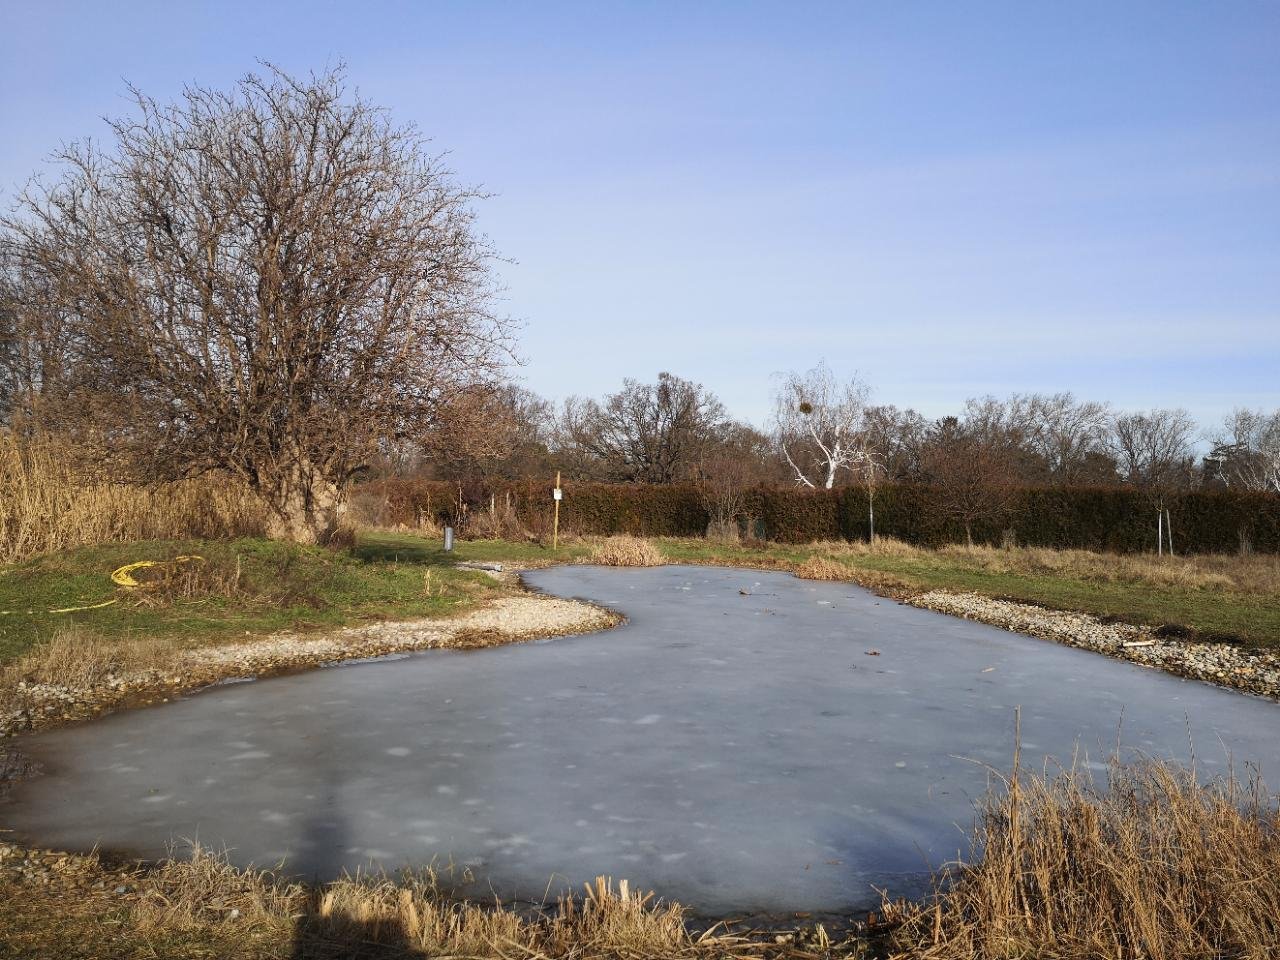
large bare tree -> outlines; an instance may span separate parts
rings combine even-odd
[[[426,459],[422,465],[432,477],[474,481],[531,477],[548,478],[555,469],[549,450],[554,422],[554,408],[550,402],[516,383],[507,383],[494,388],[483,386],[463,393],[450,403],[440,423],[424,437],[418,447]]]
[[[1037,394],[1029,397],[1030,423],[1029,442],[1045,463],[1051,481],[1065,485],[1077,484],[1093,479],[1098,458],[1105,455],[1111,416],[1107,404],[1078,400],[1069,391],[1049,395]]]
[[[474,226],[475,191],[461,186],[415,130],[394,125],[385,113],[345,89],[341,69],[300,80],[271,67],[225,91],[191,86],[174,104],[161,104],[134,90],[137,115],[111,122],[112,149],[75,143],[56,154],[66,170],[53,184],[32,183],[5,224],[3,242],[27,288],[43,290],[69,331],[64,414],[144,480],[165,479],[224,469],[243,479],[271,509],[273,535],[305,542],[324,541],[337,526],[349,478],[387,441],[422,431],[456,395],[492,378],[507,357],[509,327],[492,309],[491,250]]]
[[[973,527],[978,523],[999,521],[1006,517],[1014,503],[1019,485],[1016,448],[1009,444],[1000,433],[990,431],[980,422],[976,424],[953,417],[944,417],[931,427],[922,456],[922,466],[925,477],[939,490],[939,509],[943,516],[958,522],[964,527],[967,545],[973,546]]]
[[[922,475],[921,459],[930,430],[930,421],[913,409],[902,410],[893,405],[876,405],[867,408],[863,419],[865,444],[881,464],[885,477],[894,480],[920,480]]]
[[[577,461],[577,472],[602,479],[631,482],[664,483],[695,479],[697,467],[729,422],[721,401],[701,385],[663,371],[652,385],[627,378],[620,392],[606,396],[602,402],[571,397],[564,405],[559,430],[559,447]]]
[[[866,434],[864,421],[869,393],[867,385],[855,377],[847,381],[840,381],[824,363],[806,372],[786,374],[775,396],[774,429],[778,450],[792,471],[797,484],[804,487],[831,489],[841,475],[853,469],[866,455],[863,442]]]

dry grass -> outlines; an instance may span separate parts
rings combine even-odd
[[[282,880],[272,872],[236,869],[221,857],[196,847],[190,859],[171,859],[143,876],[131,918],[139,931],[162,933],[234,926],[247,934],[293,940],[296,955],[350,957],[414,955],[491,958],[613,958],[726,956],[738,943],[729,937],[693,937],[687,930],[684,910],[601,877],[586,888],[584,897],[564,896],[545,912],[520,914],[496,904],[489,906],[447,898],[434,871],[406,875],[396,882],[382,877],[349,877],[314,889]]]
[[[219,538],[259,535],[265,530],[266,518],[261,506],[243,488],[222,478],[209,477],[147,488],[82,477],[55,441],[18,442],[9,434],[0,432],[0,563],[9,563],[50,551],[101,543],[156,539]]]
[[[822,581],[844,581],[853,582],[886,596],[902,597],[918,592],[910,582],[894,574],[865,567],[852,567],[822,554],[814,554],[795,567],[794,573],[798,578]]]
[[[998,573],[1063,576],[1090,582],[1134,584],[1200,590],[1229,590],[1245,593],[1280,593],[1280,557],[1268,555],[1219,555],[1159,557],[1141,554],[1116,555],[1077,550],[1053,550],[1045,548],[1021,548],[1009,550],[987,547],[949,546],[937,551],[941,556],[960,560],[976,568]]]
[[[919,547],[889,538],[879,538],[874,545],[861,542],[825,542],[812,545],[817,554],[836,557],[887,557],[918,561],[945,560],[990,573],[1068,578],[1088,582],[1125,584],[1208,591],[1223,590],[1249,594],[1280,594],[1280,556],[1263,554],[1243,555],[1198,555],[1157,557],[1149,554],[1115,554],[1081,550],[1061,550],[1037,547],[1002,547],[951,545],[935,548]]]
[[[394,519],[395,511],[389,499],[385,494],[372,492],[367,487],[357,486],[351,491],[346,518],[359,531],[403,533],[410,532],[429,539],[439,539],[443,537],[443,528],[432,513],[424,510],[420,511],[412,523],[398,522]]]
[[[79,625],[69,625],[54,632],[48,640],[38,645],[20,659],[0,666],[0,702],[13,696],[19,682],[54,685],[69,688],[90,688],[109,679],[144,670],[163,667],[180,647],[180,642],[170,638],[149,637],[105,638]]]
[[[190,929],[234,919],[248,925],[288,929],[307,892],[302,885],[283,881],[270,871],[236,869],[222,857],[194,844],[189,859],[167,859],[145,874],[133,910],[133,921],[141,928]]]
[[[813,548],[827,555],[846,556],[919,557],[929,551],[893,538],[881,536],[872,543],[861,541],[824,541],[813,544]]]
[[[1195,958],[1267,958],[1280,952],[1280,813],[1259,781],[1243,787],[1232,778],[1201,786],[1191,770],[1149,760],[1127,765],[1113,763],[1108,783],[1102,787],[1076,769],[1030,777],[1015,774],[980,809],[972,863],[954,866],[942,875],[934,904],[888,910],[906,916],[894,939],[901,956],[944,960],[1105,957],[1138,960],[1191,960]]]
[[[631,536],[613,536],[592,542],[587,562],[602,565],[624,567],[645,567],[658,566],[667,562],[666,558],[656,545],[648,540]]]
[[[851,568],[826,556],[814,555],[799,564],[795,570],[795,576],[804,579],[822,581],[850,581],[854,580],[853,573]]]

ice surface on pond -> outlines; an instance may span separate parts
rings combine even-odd
[[[213,689],[179,701],[29,738],[23,747],[44,764],[47,774],[19,787],[0,811],[0,823],[32,842],[64,848],[102,848],[158,858],[171,840],[192,839],[264,866],[286,854],[294,872],[323,878],[373,862],[388,869],[434,861],[466,865],[475,879],[465,893],[534,899],[607,873],[713,913],[742,910],[836,909],[876,903],[873,884],[904,895],[918,891],[928,869],[957,855],[989,775],[981,764],[1007,770],[1012,755],[1015,706],[1022,706],[1023,762],[1037,768],[1046,756],[1098,765],[1121,740],[1151,754],[1186,757],[1189,721],[1200,768],[1211,773],[1254,760],[1274,775],[1280,750],[1280,705],[878,598],[847,584],[806,582],[783,574],[701,567],[619,569],[573,566],[528,574],[531,585],[555,594],[609,601],[630,619],[620,629],[543,644],[422,654]]]

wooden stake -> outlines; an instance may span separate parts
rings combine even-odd
[[[554,493],[553,546],[553,552],[558,548],[558,522],[561,493],[561,473],[557,470]]]

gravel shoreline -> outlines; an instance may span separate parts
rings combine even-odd
[[[1102,620],[1087,614],[1055,610],[968,593],[935,591],[903,599],[911,605],[981,622],[1031,636],[1094,651],[1168,672],[1189,679],[1199,680],[1280,701],[1280,654],[1241,648],[1221,643],[1190,642],[1158,635],[1152,628]]]
[[[346,661],[378,657],[394,653],[443,648],[474,648],[535,639],[591,632],[616,625],[622,619],[611,611],[588,603],[529,592],[497,599],[451,617],[403,622],[386,622],[346,628],[321,635],[281,633],[229,645],[207,647],[187,652],[156,668],[110,677],[92,686],[78,687],[21,682],[15,690],[0,692],[0,736],[9,736],[46,727],[88,719],[119,708],[160,702],[216,683],[260,677]]]

